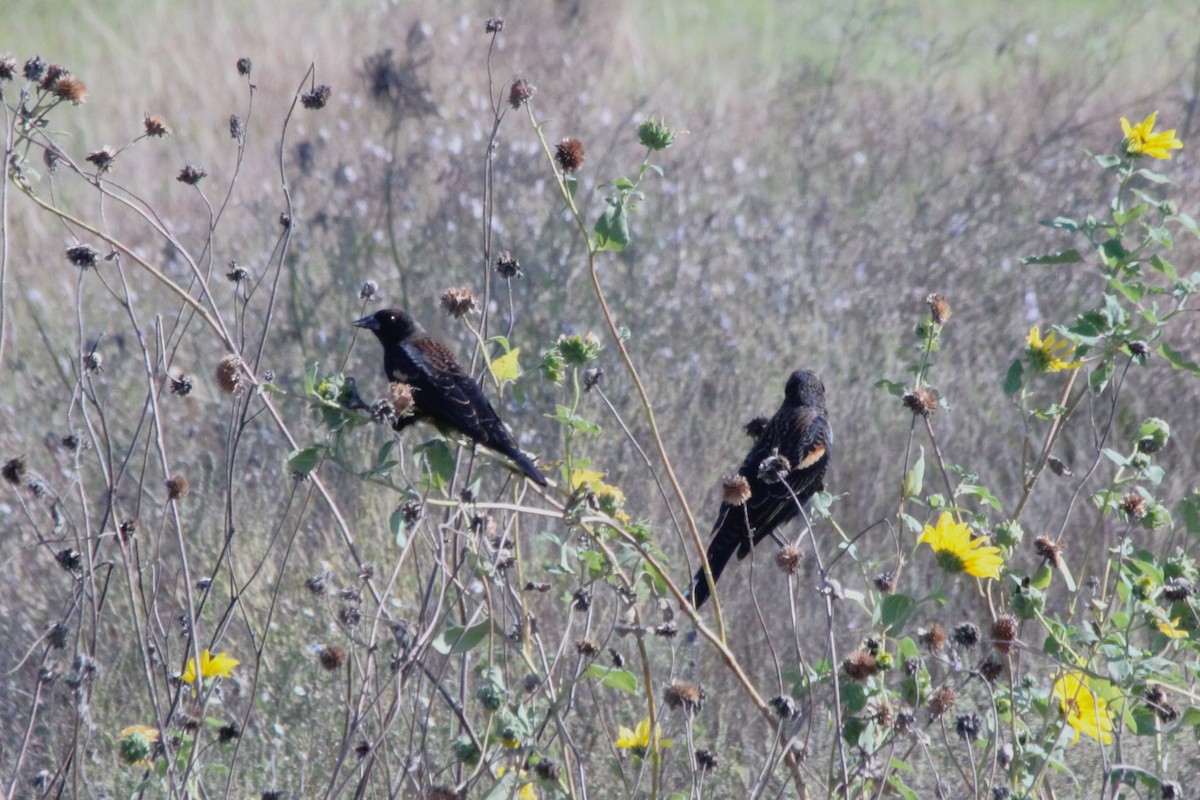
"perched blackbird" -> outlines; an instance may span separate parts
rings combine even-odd
[[[522,452],[476,382],[466,373],[446,347],[428,335],[424,328],[407,313],[396,309],[384,309],[356,321],[353,325],[373,331],[384,347],[384,370],[389,381],[406,383],[412,388],[416,416],[400,419],[394,427],[398,430],[419,419],[460,432],[476,442],[502,454],[517,464],[526,475],[540,485],[547,485],[546,480],[527,455]]]
[[[741,506],[723,502],[715,524],[707,556],[715,583],[735,552],[739,560],[745,558],[758,543],[797,515],[802,504],[823,488],[823,478],[828,464],[833,434],[826,418],[824,386],[816,374],[808,370],[797,370],[787,380],[784,402],[758,436],[738,471],[749,486],[749,497]],[[694,577],[689,593],[693,606],[699,610],[711,593],[702,568]]]

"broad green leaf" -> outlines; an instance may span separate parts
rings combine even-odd
[[[289,470],[300,475],[307,475],[313,471],[321,460],[321,447],[316,445],[293,451],[286,457],[286,464]]]
[[[1014,359],[1007,372],[1004,380],[1003,389],[1006,396],[1011,397],[1015,395],[1023,386],[1023,375],[1024,369],[1021,359]]]
[[[628,670],[612,668],[593,663],[585,672],[586,677],[599,680],[604,686],[635,695],[638,691],[638,682],[636,676]]]
[[[434,639],[431,645],[435,651],[444,655],[461,654],[469,651],[479,644],[493,629],[492,621],[488,619],[474,625],[466,627],[451,625]]]
[[[900,632],[911,616],[917,605],[914,599],[906,595],[900,594],[892,594],[885,597],[880,607],[880,623],[884,626],[886,635],[895,636]]]
[[[1183,354],[1171,347],[1164,342],[1158,346],[1158,353],[1164,357],[1174,368],[1184,370],[1193,375],[1200,376],[1200,366],[1186,358]]]
[[[902,494],[905,499],[910,498],[917,497],[921,492],[923,485],[923,478],[925,466],[923,447],[922,446],[918,459],[904,476],[902,487]]]
[[[595,227],[596,243],[599,250],[606,251],[620,252],[629,244],[630,238],[626,207],[623,201],[617,198],[608,198],[607,207],[597,221]]]
[[[452,480],[455,470],[455,462],[454,455],[448,443],[441,439],[432,439],[416,446],[413,453],[414,461],[418,467],[422,476],[422,483],[426,490],[439,490],[445,487]]]
[[[498,382],[503,383],[516,380],[521,371],[518,362],[520,348],[514,348],[502,356],[493,360],[490,367],[493,376]]]
[[[1040,224],[1047,227],[1065,230],[1069,232],[1074,232],[1079,229],[1079,225],[1075,220],[1061,216],[1053,219],[1040,220]]]

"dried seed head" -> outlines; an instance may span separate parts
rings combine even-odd
[[[236,114],[231,114],[229,118],[229,130],[231,138],[241,141],[245,135],[245,127],[240,117]]]
[[[504,24],[503,18],[497,17],[491,17],[486,20],[485,25],[485,32],[489,34],[498,34],[503,30]]]
[[[395,415],[399,419],[413,416],[416,412],[413,386],[400,382],[391,382],[389,386],[389,398]]]
[[[903,404],[914,414],[918,414],[927,418],[932,416],[938,408],[938,396],[933,390],[925,385],[914,390],[905,392],[902,397]]]
[[[137,522],[136,518],[130,518],[121,522],[118,530],[122,541],[127,542],[136,534],[137,528]]]
[[[59,98],[70,102],[74,105],[78,105],[84,102],[87,97],[86,85],[79,79],[67,74],[55,81],[52,90],[53,94]]]
[[[765,431],[769,420],[766,416],[757,416],[746,422],[743,426],[743,430],[747,436],[754,440],[759,439]]]
[[[578,654],[587,658],[595,658],[600,652],[599,647],[590,639],[585,638],[578,640],[575,644],[575,649]]]
[[[941,652],[947,640],[947,635],[944,629],[940,624],[935,622],[926,630],[919,630],[918,635],[919,641],[932,653]]]
[[[978,667],[980,673],[983,678],[990,683],[995,683],[997,679],[1003,675],[1005,667],[1003,662],[993,654],[991,654],[981,662]]]
[[[654,628],[654,634],[661,637],[670,639],[677,635],[678,631],[678,626],[672,621],[668,621],[659,625]]]
[[[1184,796],[1182,787],[1180,783],[1176,781],[1163,781],[1161,784],[1161,800],[1183,800]]]
[[[599,384],[604,373],[603,367],[589,367],[583,372],[584,382],[584,386],[585,392],[589,392]]]
[[[38,56],[34,56],[27,60],[23,67],[23,74],[26,80],[33,82],[40,81],[46,70],[47,66],[46,62]]]
[[[722,484],[722,503],[734,506],[742,506],[751,496],[751,490],[747,479],[738,473],[724,477]]]
[[[174,395],[182,397],[186,396],[191,393],[194,387],[193,379],[187,375],[180,375],[178,378],[174,377],[170,377],[170,392]]]
[[[912,731],[912,727],[915,722],[915,715],[909,710],[905,709],[898,712],[895,717],[894,730],[901,735],[906,735]]]
[[[1047,536],[1039,536],[1035,541],[1035,553],[1053,568],[1058,569],[1061,564],[1061,554],[1065,547],[1065,543],[1052,541]]]
[[[931,718],[939,718],[953,709],[957,700],[957,694],[954,688],[948,685],[943,685],[934,693],[929,702],[929,707]]]
[[[1017,634],[1017,621],[1012,615],[1004,614],[997,618],[992,624],[991,635],[993,646],[999,653],[1009,653]]]
[[[0,471],[6,481],[14,485],[20,485],[24,480],[29,471],[24,457],[16,457],[6,461]]]
[[[43,150],[42,156],[43,161],[50,175],[55,174],[61,157],[61,152],[52,147],[48,147]]]
[[[701,709],[703,703],[706,699],[706,693],[698,684],[684,681],[676,681],[668,686],[664,693],[664,699],[668,707],[677,710],[681,709],[688,714],[693,714]]]
[[[362,614],[361,607],[356,603],[346,603],[339,609],[338,618],[342,624],[349,628],[355,627],[362,621]]]
[[[50,64],[46,69],[45,73],[39,86],[42,91],[49,92],[53,92],[57,83],[70,76],[69,70],[57,64]]]
[[[104,147],[87,155],[85,160],[94,165],[100,173],[108,171],[111,167],[117,154],[113,148],[109,147]]]
[[[560,776],[560,768],[555,760],[546,756],[542,756],[537,763],[533,765],[533,770],[536,776],[542,781],[557,782]]]
[[[952,638],[955,643],[966,648],[973,648],[978,644],[980,637],[980,632],[977,626],[969,622],[964,622],[954,627],[952,631]]]
[[[66,647],[70,632],[70,628],[61,622],[55,621],[48,627],[46,635],[46,640],[49,647],[53,649],[62,649]]]
[[[441,304],[446,313],[457,319],[479,311],[479,306],[476,297],[469,289],[462,287],[446,289],[441,296]]]
[[[927,296],[926,301],[930,308],[932,322],[938,325],[943,325],[951,317],[951,309],[948,300],[939,294],[934,293]]]
[[[587,612],[591,606],[592,596],[590,589],[580,587],[574,592],[572,602],[572,607],[575,611],[582,612]]]
[[[96,266],[99,259],[99,252],[87,244],[77,244],[66,249],[66,255],[69,261],[75,266],[85,270]]]
[[[609,656],[613,667],[618,669],[623,668],[625,661],[624,656],[614,648],[610,647],[609,650]]]
[[[188,185],[197,185],[208,173],[201,167],[188,164],[179,173],[177,177],[177,181]]]
[[[1143,362],[1150,354],[1150,349],[1146,342],[1142,341],[1129,341],[1127,345],[1132,356]]]
[[[260,793],[260,800],[284,800],[285,796],[284,792],[272,789],[264,790]]]
[[[498,274],[505,279],[511,279],[515,277],[522,277],[522,272],[518,261],[507,249],[499,253],[497,257],[495,267]]]
[[[325,596],[327,592],[329,580],[331,576],[327,570],[323,572],[309,577],[305,581],[305,586],[313,595],[318,597]]]
[[[780,695],[772,698],[768,703],[776,715],[782,719],[790,719],[795,717],[799,714],[799,710],[794,700],[789,696]]]
[[[301,99],[302,104],[306,109],[315,110],[324,108],[328,101],[331,95],[331,87],[325,84],[321,84],[302,94]]]
[[[180,475],[176,475],[169,478],[165,483],[168,494],[168,501],[179,500],[188,494],[190,490],[190,485],[186,478]]]
[[[1047,460],[1047,464],[1053,473],[1058,476],[1069,476],[1073,475],[1073,471],[1059,458],[1055,456],[1050,456]]]
[[[367,301],[375,299],[378,293],[378,283],[372,280],[365,280],[360,285],[359,296],[360,300]]]
[[[247,269],[232,259],[229,263],[229,269],[226,273],[226,278],[231,282],[238,283],[244,281],[249,280],[250,274]]]
[[[230,395],[238,394],[245,387],[246,377],[243,370],[243,360],[235,354],[228,354],[220,359],[216,368],[215,375],[216,383],[221,391]]]
[[[536,94],[537,88],[521,77],[512,83],[508,98],[509,105],[514,109],[518,109],[529,101]]]
[[[7,53],[0,57],[0,80],[11,80],[16,76],[17,60],[11,53]]]
[[[217,733],[218,742],[223,744],[228,743],[241,737],[241,729],[234,723],[228,723],[219,727]]]
[[[78,571],[82,565],[82,561],[80,553],[69,548],[65,548],[55,552],[55,559],[57,563],[63,570],[74,573]]]
[[[345,652],[342,648],[335,645],[331,646],[326,645],[319,653],[318,657],[321,667],[325,670],[331,672],[338,670],[345,663]]]
[[[896,585],[895,571],[889,569],[876,574],[872,580],[873,584],[877,590],[884,594],[889,594],[895,591]]]
[[[82,355],[82,361],[83,368],[90,374],[98,374],[103,372],[103,355],[94,350]]]
[[[780,570],[789,575],[794,575],[797,571],[803,559],[803,552],[798,546],[792,545],[787,545],[776,552],[775,559],[776,565]]]
[[[958,736],[963,739],[970,741],[978,738],[982,731],[982,721],[978,715],[974,714],[965,714],[957,717],[955,724],[955,729]]]
[[[145,135],[152,138],[162,138],[170,135],[170,130],[164,118],[160,116],[145,113],[143,122]]]
[[[251,59],[247,57],[242,57],[237,60],[236,65],[237,71],[240,76],[248,76],[251,74],[252,64]]]
[[[844,661],[842,665],[843,670],[850,679],[860,682],[877,673],[877,660],[875,656],[864,650],[859,650],[850,654]]]
[[[556,145],[555,156],[558,165],[564,174],[571,174],[575,172],[581,167],[585,159],[583,143],[575,138],[565,138]]]
[[[1141,520],[1147,516],[1147,504],[1145,498],[1137,492],[1131,492],[1124,495],[1120,504],[1120,509],[1130,520],[1137,521]]]
[[[1160,721],[1167,723],[1172,722],[1178,718],[1179,710],[1168,701],[1165,691],[1158,685],[1150,685],[1143,694],[1143,699]]]
[[[768,484],[775,484],[783,481],[791,471],[791,465],[787,458],[779,454],[777,447],[772,453],[759,464],[759,479]]]

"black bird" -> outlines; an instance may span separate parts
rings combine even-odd
[[[745,558],[760,541],[798,515],[800,506],[822,489],[832,443],[832,432],[826,417],[824,386],[815,373],[808,370],[796,370],[788,379],[782,405],[757,436],[755,442],[738,471],[749,487],[749,496],[743,504],[722,503],[707,552],[714,584],[735,552],[739,560]],[[699,609],[710,596],[710,588],[702,568],[694,577],[689,593],[693,606]]]
[[[463,369],[448,349],[430,336],[407,312],[396,309],[383,309],[354,322],[355,326],[371,330],[383,345],[385,374],[390,382],[401,382],[412,386],[415,416],[399,420],[394,427],[398,430],[419,419],[460,432],[476,442],[500,453],[515,462],[527,476],[540,485],[547,486],[546,480],[529,457],[522,452],[476,382]]]

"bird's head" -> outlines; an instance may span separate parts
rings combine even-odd
[[[423,329],[407,312],[397,309],[382,309],[369,316],[356,320],[353,324],[358,327],[370,330],[383,342],[402,342],[422,333]]]
[[[785,388],[785,400],[799,405],[824,409],[825,405],[825,390],[822,382],[812,370],[797,370],[790,375]]]

